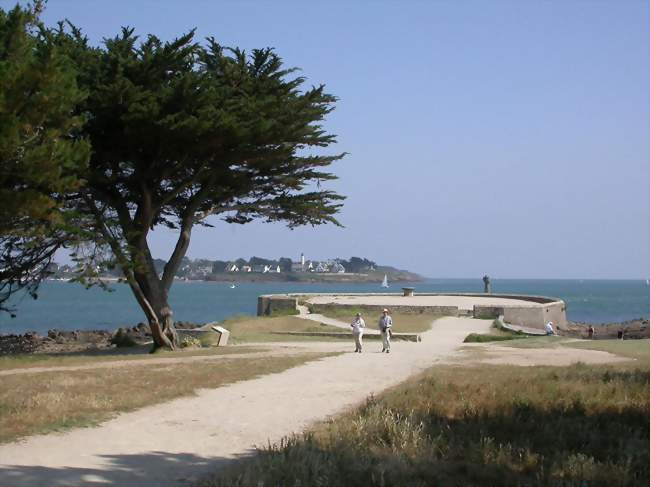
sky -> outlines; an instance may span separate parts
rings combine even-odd
[[[344,227],[306,227],[291,231],[281,224],[216,225],[213,229],[195,229],[188,255],[193,258],[230,259],[254,256],[323,258],[360,256],[432,277],[476,277],[487,273],[496,278],[650,278],[650,1],[613,1],[342,1],[98,1],[50,0],[43,18],[49,24],[66,17],[82,29],[94,44],[116,34],[121,26],[133,26],[142,36],[152,33],[168,41],[195,27],[199,38],[214,36],[221,44],[243,48],[274,47],[288,66],[300,67],[309,85],[323,84],[340,100],[324,126],[339,139],[328,151],[350,153],[331,169],[340,179],[327,186],[348,197],[339,218]],[[174,246],[175,234],[163,229],[154,231],[149,241],[155,257],[166,258]],[[14,3],[0,0],[6,8]]]

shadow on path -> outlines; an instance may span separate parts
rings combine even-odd
[[[108,455],[100,457],[105,461],[106,469],[93,468],[32,466],[10,465],[0,467],[0,484],[4,487],[43,486],[62,487],[94,485],[111,486],[127,486],[190,485],[205,475],[218,469],[233,460],[219,457],[207,458],[185,453],[152,452],[147,454],[125,455]]]

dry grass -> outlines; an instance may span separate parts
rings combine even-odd
[[[218,387],[226,384],[253,378],[260,375],[279,372],[306,362],[335,354],[311,353],[284,357],[235,358],[197,364],[172,364],[147,368],[145,363],[130,367],[76,371],[21,374],[0,377],[0,442],[11,441],[23,436],[76,426],[91,425],[106,419],[119,412],[127,411],[194,393],[197,389]]]
[[[292,316],[268,317],[252,317],[245,316],[228,319],[222,325],[231,332],[231,340],[235,343],[253,343],[279,341],[301,341],[308,340],[315,341],[335,340],[338,338],[282,335],[282,336],[272,333],[273,332],[289,331],[298,332],[339,332],[344,331],[339,328],[328,325],[321,324]]]
[[[34,354],[16,354],[0,356],[0,371],[7,370],[40,367],[75,366],[82,366],[108,362],[114,362],[128,360],[145,360],[167,358],[171,360],[183,357],[200,356],[221,356],[235,353],[240,354],[260,352],[264,348],[247,346],[235,347],[216,347],[197,349],[184,349],[174,352],[169,352],[163,349],[158,349],[155,354],[150,354],[151,348],[150,344],[128,348],[120,348],[104,350],[93,352],[70,353]]]
[[[430,329],[434,320],[442,316],[424,313],[413,314],[409,313],[393,313],[392,315],[394,332],[399,333],[417,333],[424,332]],[[322,314],[325,316],[347,322],[351,322],[357,312],[361,312],[366,324],[369,329],[378,329],[378,322],[380,317],[380,313],[373,314],[366,312],[361,308],[357,309],[350,307],[344,308],[333,305],[328,307]]]
[[[279,444],[261,450],[259,454],[223,472],[205,483],[210,486],[253,486],[257,487],[315,485],[378,486],[483,485],[556,485],[605,486],[650,485],[650,349],[647,342],[603,344],[636,356],[638,362],[613,365],[521,368],[509,366],[437,367],[375,399],[371,397],[365,405],[304,435],[288,438]]]

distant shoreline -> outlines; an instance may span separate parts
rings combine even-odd
[[[282,282],[315,283],[381,283],[384,274],[323,273],[239,273],[227,273],[211,274],[202,279],[175,278],[173,282],[225,282],[229,283],[250,282]],[[414,273],[403,272],[395,275],[388,275],[389,281],[394,283],[415,282],[422,282],[426,279]],[[95,278],[88,281],[102,281],[114,283],[124,282],[123,278],[110,276]],[[66,278],[48,278],[47,281],[60,282],[71,282]]]

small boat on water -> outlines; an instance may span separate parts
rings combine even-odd
[[[388,288],[389,286],[387,276],[385,273],[382,283],[381,284],[382,289],[383,288]]]
[[[236,287],[236,286],[233,282],[230,286],[231,289],[235,289]]]

